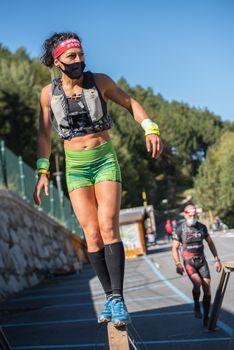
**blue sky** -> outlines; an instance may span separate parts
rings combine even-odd
[[[224,120],[234,120],[234,0],[228,0],[124,0],[113,1],[101,0],[67,1],[63,0],[35,1],[23,0],[1,1],[0,33],[0,42],[14,52],[20,46],[24,46],[32,58],[40,55],[42,42],[51,34],[56,31],[76,31],[82,39],[86,55],[87,68],[95,72],[104,72],[116,80],[123,76],[131,86],[140,85],[146,88],[152,87],[155,94],[160,93],[167,100],[177,100],[202,109],[206,107]]]

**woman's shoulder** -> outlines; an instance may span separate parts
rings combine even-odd
[[[42,104],[46,103],[47,105],[51,91],[51,87],[52,85],[51,83],[47,85],[42,88],[40,95],[40,100]]]
[[[91,72],[95,80],[106,82],[111,81],[113,80],[106,74],[102,73]]]
[[[102,90],[106,90],[114,86],[115,84],[113,80],[107,74],[101,73],[94,73],[92,72],[94,80],[98,87],[102,89]]]
[[[41,94],[45,94],[50,93],[52,85],[52,83],[50,83],[46,85],[41,89]]]

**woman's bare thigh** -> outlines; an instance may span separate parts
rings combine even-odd
[[[103,181],[95,185],[95,192],[98,208],[98,221],[100,230],[104,243],[108,244],[116,242],[120,240],[119,223],[119,213],[121,202],[121,183],[112,181]]]
[[[78,220],[84,231],[85,237],[87,242],[88,248],[90,252],[96,251],[102,248],[103,244],[102,237],[101,239],[99,224],[98,220],[98,216],[97,203],[95,195],[94,186],[86,186],[88,187],[83,187],[75,190],[69,193],[69,194],[73,209]]]

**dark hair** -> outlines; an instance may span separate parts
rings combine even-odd
[[[77,34],[73,32],[63,32],[59,33],[55,33],[47,39],[45,41],[43,44],[42,49],[43,49],[43,53],[40,59],[41,59],[41,62],[46,66],[50,68],[52,68],[54,63],[54,59],[53,54],[56,47],[63,41],[70,38],[75,38],[81,41]]]

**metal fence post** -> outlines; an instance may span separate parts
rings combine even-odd
[[[8,188],[7,175],[6,163],[5,154],[5,145],[4,141],[1,141],[1,150],[0,155],[2,171],[4,184],[6,188]]]
[[[25,177],[23,169],[23,161],[21,156],[19,156],[18,159],[19,170],[20,178],[20,183],[22,198],[25,199],[26,199],[25,184]]]
[[[60,171],[59,162],[59,158],[57,153],[55,156],[56,173],[55,171],[53,174],[55,177],[56,175],[56,180],[59,197],[60,215],[60,219],[63,223],[65,219],[64,212],[64,207],[63,209],[64,201],[64,194],[62,188],[61,182],[61,178],[62,172]]]
[[[50,200],[50,215],[53,216],[54,216],[54,198],[53,187],[53,183],[51,180],[49,183]]]
[[[65,220],[64,211],[63,203],[64,201],[64,194],[62,190],[60,190],[59,193],[59,199],[60,211],[61,219],[64,223]]]

